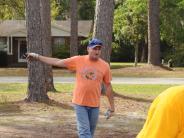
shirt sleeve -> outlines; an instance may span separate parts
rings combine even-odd
[[[179,109],[175,103],[169,103],[164,99],[156,99],[152,104],[149,110],[147,119],[145,123],[143,128],[137,137],[138,138],[172,138],[177,137],[177,136],[179,132],[179,122],[181,121],[180,118]]]
[[[72,71],[76,71],[77,65],[77,61],[79,60],[79,56],[75,56],[70,58],[64,59],[64,64],[67,66],[65,67]]]
[[[109,65],[107,65],[107,68],[105,72],[103,80],[105,84],[109,84],[111,82],[112,78],[111,70],[110,69]]]

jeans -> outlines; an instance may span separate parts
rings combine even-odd
[[[76,114],[77,126],[79,138],[93,138],[94,132],[98,121],[99,111],[99,107],[91,107],[76,105],[74,105],[75,110]]]

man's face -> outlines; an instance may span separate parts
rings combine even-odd
[[[91,60],[98,60],[100,58],[101,52],[101,46],[97,46],[93,48],[89,48],[89,46],[87,49],[89,57]]]

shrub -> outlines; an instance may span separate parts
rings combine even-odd
[[[52,50],[54,51],[52,53],[53,57],[54,57],[62,59],[70,57],[70,50],[69,46],[65,45],[54,45]]]
[[[171,49],[169,51],[168,50],[166,55],[165,58],[166,62],[169,62],[167,61],[172,60],[173,66],[178,67],[184,67],[184,45],[181,45],[177,47],[176,46]]]

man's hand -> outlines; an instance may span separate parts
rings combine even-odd
[[[108,109],[105,114],[106,119],[108,119],[113,115],[114,111],[110,109]]]
[[[39,54],[33,53],[26,53],[26,58],[28,61],[37,60],[39,59]]]
[[[106,119],[108,119],[112,116],[114,111],[115,111],[114,104],[114,99],[112,87],[111,83],[108,85],[106,85],[106,95],[108,99],[109,103],[109,107],[105,115],[106,117]]]

